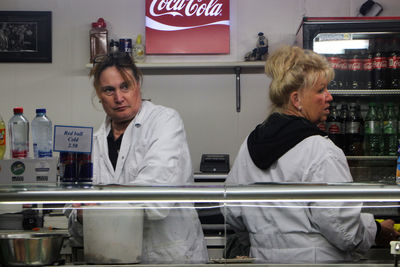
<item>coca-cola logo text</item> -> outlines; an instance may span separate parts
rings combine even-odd
[[[340,67],[340,58],[338,57],[329,57],[327,58],[330,65],[333,69],[339,69]]]
[[[373,66],[372,61],[371,59],[367,59],[365,60],[364,61],[363,66],[363,70],[368,70],[366,71],[372,70],[372,64]]]
[[[341,132],[341,128],[340,130],[341,125],[338,123],[333,122],[331,123],[327,123],[328,133],[333,134],[340,134]]]
[[[158,2],[158,0],[153,0],[150,6],[149,12],[152,16],[157,17],[166,15],[179,16],[218,16],[222,13],[222,9],[223,5],[216,0],[211,0],[207,3],[202,0],[162,0]]]
[[[373,62],[373,68],[376,69],[383,69],[387,68],[387,63],[388,63],[386,58],[380,57],[374,57]]]
[[[362,67],[361,60],[357,60],[359,61],[355,61],[351,62],[350,60],[350,62],[348,66],[349,66],[349,70],[353,71],[357,71],[362,69]]]
[[[224,54],[229,53],[230,45],[230,18],[229,14],[230,8],[230,0],[146,0],[146,54]]]
[[[398,57],[393,57],[389,58],[389,68],[394,69],[399,69],[400,67],[400,58]]]

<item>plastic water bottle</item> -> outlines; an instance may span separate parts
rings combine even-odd
[[[32,121],[32,138],[33,144],[34,158],[43,158],[52,157],[52,123],[50,119],[46,115],[46,109],[36,109],[36,117]]]
[[[0,160],[4,158],[4,156],[6,148],[6,130],[5,123],[2,117],[0,115]]]
[[[382,132],[381,128],[381,124],[379,120],[375,103],[369,103],[369,108],[365,118],[365,125],[364,129],[365,139],[365,151],[366,155],[373,156],[377,156],[381,155],[381,147],[382,137],[381,132]]]
[[[29,122],[23,114],[23,107],[17,107],[13,109],[14,115],[9,121],[10,146],[10,150],[11,158],[27,158],[29,151]]]

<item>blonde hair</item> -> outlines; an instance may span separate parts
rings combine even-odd
[[[325,57],[318,54],[310,50],[306,50],[295,46],[282,46],[271,54],[268,58],[265,65],[265,72],[272,80],[269,87],[269,96],[272,103],[274,111],[282,112],[285,109],[289,102],[290,94],[295,91],[305,89],[312,88],[318,80],[322,77],[326,78],[329,83],[334,78],[334,72]]]

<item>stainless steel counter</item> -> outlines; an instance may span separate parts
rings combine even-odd
[[[387,203],[398,208],[400,200],[400,186],[395,185],[375,184],[347,183],[345,184],[259,184],[244,186],[207,185],[173,186],[128,186],[120,185],[77,187],[66,187],[62,184],[10,185],[0,185],[0,204],[11,204],[20,203],[39,204],[96,203],[168,203],[172,202],[195,203],[202,203],[206,205],[210,203],[216,203],[218,208],[224,205],[249,202],[258,203],[278,202],[282,203],[305,202],[315,201],[330,202],[376,202]],[[295,264],[291,265],[283,264],[236,264],[217,264],[213,263],[207,264],[175,265],[133,265],[137,266],[255,266],[347,266],[351,267],[362,266],[393,266],[394,261],[390,253],[373,254],[377,251],[371,251],[366,259],[356,263],[341,264],[318,264],[314,265],[306,264]],[[72,265],[76,267],[81,265]],[[103,265],[109,267],[111,265]]]
[[[152,264],[148,265],[141,264],[129,265],[65,265],[65,267],[110,267],[114,266],[135,267],[219,267],[223,266],[234,267],[279,267],[288,266],[307,267],[311,266],[316,267],[392,267],[395,265],[392,263],[349,263],[327,264],[266,264],[244,263],[237,263],[219,264],[211,263],[209,264],[164,264],[156,265]]]
[[[165,202],[208,203],[212,202],[221,203],[250,202],[307,202],[311,201],[334,202],[374,202],[378,201],[395,202],[400,202],[400,186],[394,185],[357,183],[327,184],[301,184],[264,183],[244,186],[206,185],[164,186],[134,186],[128,185],[88,186],[84,188],[74,187],[64,187],[60,185],[0,185],[0,202],[5,204],[20,203],[40,204],[45,203],[84,203],[96,202],[119,203],[123,202],[130,203],[154,203]]]

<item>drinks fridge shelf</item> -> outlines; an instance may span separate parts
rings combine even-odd
[[[356,89],[358,90],[352,89],[329,89],[330,93],[335,96],[368,96],[391,95],[400,96],[400,90],[396,89]]]

